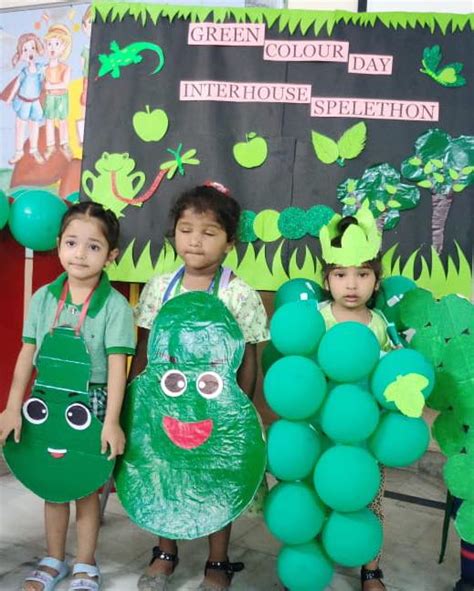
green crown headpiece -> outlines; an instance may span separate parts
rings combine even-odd
[[[328,264],[333,264],[346,267],[351,266],[360,266],[365,262],[374,259],[378,254],[381,247],[382,237],[376,226],[375,220],[372,214],[368,208],[368,204],[363,204],[354,216],[358,223],[348,226],[341,237],[341,247],[332,246],[331,241],[339,235],[338,225],[343,216],[338,214],[334,215],[330,222],[321,229],[319,235],[321,246],[323,260]]]

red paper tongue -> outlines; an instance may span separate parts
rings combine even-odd
[[[177,446],[186,449],[193,449],[205,443],[210,436],[213,428],[213,423],[212,418],[197,422],[183,422],[168,416],[163,417],[163,427],[170,440]]]

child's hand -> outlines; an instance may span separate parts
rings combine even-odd
[[[14,432],[14,441],[19,444],[22,424],[22,419],[21,412],[15,411],[9,409],[5,409],[0,415],[0,445],[4,445],[7,438],[12,431]]]
[[[118,423],[109,423],[105,422],[101,434],[101,453],[107,453],[107,445],[110,449],[110,455],[108,456],[108,460],[113,460],[116,456],[124,453],[125,443],[125,436],[122,429]]]

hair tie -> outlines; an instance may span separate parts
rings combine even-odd
[[[211,187],[217,190],[228,197],[230,195],[230,191],[227,187],[220,183],[216,181],[209,180],[205,180],[202,186]]]

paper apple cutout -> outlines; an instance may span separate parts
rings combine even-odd
[[[169,123],[168,117],[165,111],[161,109],[155,109],[151,111],[149,105],[146,105],[145,111],[139,111],[134,114],[132,121],[134,130],[141,139],[146,142],[156,142],[161,140],[167,132]]]
[[[245,168],[254,168],[262,165],[265,161],[268,155],[268,148],[266,140],[262,137],[258,136],[255,132],[250,132],[245,136],[247,141],[238,143],[233,146],[233,154],[236,161],[239,165]]]

